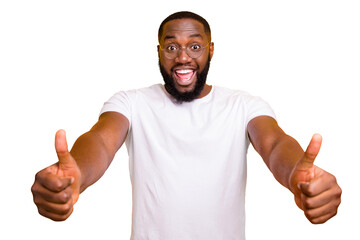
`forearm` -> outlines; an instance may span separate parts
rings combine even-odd
[[[270,155],[268,160],[266,161],[270,170],[276,179],[284,186],[291,190],[290,185],[290,178],[291,174],[295,167],[296,163],[300,160],[304,153],[303,149],[301,147],[297,141],[293,138],[289,136],[284,134],[277,142],[273,148]]]
[[[303,150],[296,140],[286,134],[278,125],[275,119],[265,116],[259,116],[250,121],[248,125],[248,131],[251,142],[277,180],[294,194],[295,201],[298,207],[303,210],[307,218],[313,223],[323,223],[335,215],[340,202],[341,193],[341,189],[338,185],[334,176],[327,172],[317,167],[313,164],[316,157],[320,150],[322,139],[320,135],[316,134],[313,136],[305,152]]]
[[[109,166],[114,156],[111,156],[107,150],[103,141],[101,137],[95,132],[89,131],[78,138],[74,144],[70,152],[74,158],[81,172],[81,181],[80,192],[82,192],[88,187],[94,183],[104,174],[106,170]]]

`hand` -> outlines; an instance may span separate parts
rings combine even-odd
[[[320,150],[322,138],[319,134],[315,134],[312,138],[301,160],[297,164],[290,177],[290,190],[294,193],[296,205],[304,211],[305,215],[312,224],[320,224],[325,222],[337,214],[337,209],[341,202],[341,195],[342,191],[337,182],[335,177],[331,174],[318,167],[313,164]]]
[[[34,183],[31,189],[33,194],[34,202],[36,205],[40,214],[55,221],[64,221],[70,216],[73,211],[73,206],[78,200],[80,192],[80,178],[81,174],[75,160],[71,155],[68,149],[65,132],[66,131],[60,130],[56,133],[55,140],[55,147],[58,158],[58,162],[42,170],[36,174]]]

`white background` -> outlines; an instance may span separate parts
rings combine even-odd
[[[0,2],[0,102],[1,106],[0,139],[1,160],[0,171],[1,195],[0,199],[1,215],[0,239],[129,239],[131,228],[131,189],[126,148],[121,149],[104,177],[81,196],[72,215],[67,221],[59,223],[41,217],[32,201],[30,189],[36,172],[56,161],[53,138],[57,129],[67,129],[69,146],[94,124],[104,101],[117,91],[143,87],[163,82],[159,73],[156,48],[158,26],[163,19],[175,11],[188,10],[198,13],[208,20],[212,28],[215,51],[208,79],[209,84],[244,90],[267,100],[276,112],[279,124],[305,148],[314,132],[322,133],[324,140],[316,164],[335,175],[343,191],[342,202],[337,216],[324,225],[311,225],[296,206],[290,193],[276,182],[258,155],[250,147],[248,163],[248,182],[246,203],[247,215],[247,240],[270,239],[360,239],[359,226],[359,153],[360,118],[359,114],[360,52],[360,9],[358,1],[309,0],[299,1],[286,0],[220,1],[189,0],[179,1],[105,1],[56,1],[44,0],[24,1],[10,0]]]

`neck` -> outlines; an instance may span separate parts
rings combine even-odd
[[[206,83],[202,91],[198,97],[196,98],[198,99],[202,98],[208,95],[210,92],[212,88],[213,87],[207,84]]]

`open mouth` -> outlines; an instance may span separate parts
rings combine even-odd
[[[182,86],[187,86],[193,83],[193,82],[195,78],[195,73],[196,71],[192,69],[178,69],[174,71],[174,76],[178,84]]]

